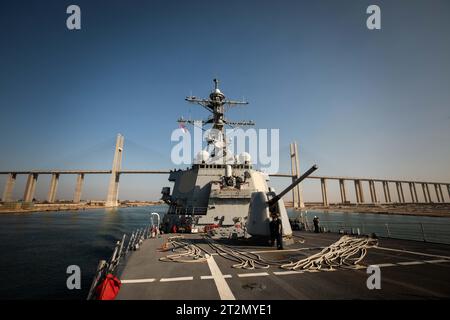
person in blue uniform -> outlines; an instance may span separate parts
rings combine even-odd
[[[320,231],[319,223],[319,219],[316,215],[313,220],[314,227],[314,231],[315,233],[319,233]]]
[[[271,245],[272,247],[275,243],[275,239],[276,241],[278,250],[282,250],[283,249],[282,238],[282,223],[277,214],[272,214],[272,220],[270,223],[270,227]]]

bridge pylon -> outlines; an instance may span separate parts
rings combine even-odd
[[[111,175],[108,189],[107,198],[105,206],[108,207],[116,207],[119,205],[118,201],[119,183],[119,179],[121,167],[123,149],[124,141],[124,136],[118,133],[116,140],[116,144],[113,162],[112,165]]]

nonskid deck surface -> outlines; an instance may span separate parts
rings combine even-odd
[[[366,283],[368,276],[366,268],[356,269],[340,269],[330,272],[325,271],[309,272],[292,272],[272,265],[269,269],[257,269],[249,270],[232,268],[234,262],[215,254],[200,235],[187,234],[183,236],[189,241],[212,253],[212,259],[201,262],[163,262],[158,259],[174,252],[160,252],[160,248],[173,233],[159,238],[145,240],[140,249],[131,253],[120,276],[122,285],[117,299],[181,299],[198,300],[225,299],[250,299],[254,300],[273,299],[428,299],[450,298],[450,246],[403,240],[380,239],[378,247],[369,249],[361,265],[379,265],[381,272],[381,289],[368,290]],[[246,245],[238,248],[250,251],[257,251],[265,258],[272,260],[299,260],[318,252],[324,247],[331,244],[341,237],[337,234],[319,234],[294,232],[294,234],[303,238],[305,243],[297,243],[280,251],[270,247]]]

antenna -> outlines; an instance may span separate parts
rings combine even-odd
[[[226,141],[225,137],[224,126],[226,124],[231,126],[235,125],[239,125],[244,126],[254,125],[253,121],[244,121],[236,122],[227,120],[224,115],[226,111],[224,107],[225,105],[229,108],[233,106],[240,105],[246,105],[249,103],[245,101],[230,100],[226,99],[226,96],[220,91],[219,86],[219,80],[216,78],[213,79],[214,85],[214,90],[210,94],[208,99],[198,98],[192,95],[185,98],[185,100],[191,103],[195,103],[201,106],[207,110],[212,113],[212,116],[206,120],[201,123],[206,124],[211,124],[213,129],[219,130],[222,134],[224,141]],[[226,155],[226,142],[223,150],[223,154]],[[193,121],[185,121],[185,123],[193,123]]]

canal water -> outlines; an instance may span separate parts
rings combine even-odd
[[[99,260],[110,258],[115,243],[125,233],[129,234],[135,229],[149,224],[150,212],[157,212],[162,214],[167,210],[167,206],[155,206],[151,207],[137,207],[121,208],[109,211],[103,209],[67,212],[53,212],[22,214],[0,214],[0,299],[85,299],[87,294]],[[362,228],[377,228],[379,233],[387,232],[385,224],[389,223],[391,233],[396,234],[395,226],[407,226],[408,234],[421,238],[421,231],[418,227],[421,223],[429,229],[430,237],[435,224],[441,233],[450,234],[450,218],[413,217],[407,216],[339,213],[307,212],[306,217],[310,223],[316,214],[320,219],[323,226],[345,230],[349,226],[358,225]],[[67,277],[66,270],[69,265],[76,265],[80,267],[82,275],[81,290],[68,290],[66,286]],[[290,216],[295,217],[298,213],[290,211]]]

